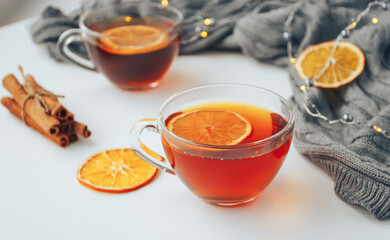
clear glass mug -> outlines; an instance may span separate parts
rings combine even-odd
[[[170,6],[165,6],[160,3],[142,2],[123,2],[117,4],[113,4],[89,11],[82,15],[79,22],[79,29],[70,29],[61,34],[58,43],[59,52],[71,62],[86,68],[100,71],[114,84],[124,89],[134,90],[155,87],[168,71],[179,49],[183,17],[180,11]],[[80,53],[72,50],[71,44],[83,42],[90,59],[83,58]]]
[[[159,111],[157,120],[146,119],[140,121],[135,124],[129,135],[130,147],[137,155],[160,170],[177,175],[186,186],[196,195],[206,201],[214,204],[230,206],[245,203],[253,200],[265,189],[274,178],[282,165],[289,150],[293,134],[294,122],[292,110],[287,101],[280,96],[268,90],[259,87],[237,84],[218,84],[198,87],[176,94],[166,100]],[[255,105],[266,109],[272,118],[272,124],[283,121],[282,127],[266,138],[259,141],[227,146],[200,144],[187,140],[176,135],[167,128],[167,123],[173,114],[193,106],[213,102],[223,102]],[[161,157],[164,161],[154,158],[141,148],[140,137],[145,130],[152,130],[160,135],[166,158]],[[252,122],[253,127],[261,127],[261,117],[258,122]]]

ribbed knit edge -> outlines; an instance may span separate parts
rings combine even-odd
[[[321,148],[321,152],[315,150],[311,147],[309,148],[300,146],[299,141],[295,140],[295,146],[299,152],[306,156],[330,175],[333,179],[335,183],[335,193],[345,202],[361,206],[366,209],[378,219],[382,220],[390,217],[390,190],[389,186],[376,180],[371,178],[364,174],[340,162],[339,157],[334,157],[334,148],[328,155],[326,149]]]

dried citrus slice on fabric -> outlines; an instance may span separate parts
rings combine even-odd
[[[325,88],[336,88],[344,85],[354,80],[358,76],[360,75],[364,68],[365,57],[360,48],[353,44],[348,42],[339,42],[334,54],[328,67],[323,74],[319,76],[319,74],[325,66],[328,59],[331,55],[335,41],[330,41],[307,47],[297,58],[295,64],[295,68],[299,76],[304,80],[312,77],[314,86]]]
[[[81,164],[77,172],[77,179],[79,183],[91,189],[103,192],[114,193],[121,193],[131,191],[139,188],[150,182],[157,174],[157,169],[146,162],[139,157],[130,149],[113,149],[100,152],[90,157]],[[149,149],[144,149],[151,155],[159,159],[160,157],[155,153]]]
[[[178,136],[196,143],[215,145],[234,145],[239,143],[247,137],[251,133],[252,129],[250,122],[237,113],[223,110],[216,110],[212,109],[210,110],[204,109],[206,110],[199,110],[187,112],[177,116],[168,123],[168,129]]]
[[[168,39],[168,34],[155,27],[143,25],[130,25],[126,26],[122,26],[109,29],[101,33],[107,37],[100,37],[101,44],[100,48],[108,52],[116,54],[136,54],[149,52],[157,50],[166,46],[169,42],[165,41]]]

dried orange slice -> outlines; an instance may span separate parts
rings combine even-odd
[[[295,64],[295,68],[299,76],[304,80],[312,77],[314,86],[325,88],[336,88],[344,85],[354,80],[358,76],[360,75],[364,68],[365,57],[360,48],[353,44],[348,42],[339,42],[334,54],[328,67],[323,74],[319,75],[331,55],[335,41],[330,41],[307,47],[297,58]]]
[[[163,32],[159,29],[155,27],[143,25],[129,25],[112,28],[104,31],[101,33],[107,37],[100,37],[101,49],[111,53],[118,54],[136,54],[149,52],[157,50],[166,46],[169,42],[165,41],[168,39],[168,34]]]
[[[234,112],[226,111],[224,110],[206,109],[204,110],[197,110],[184,113],[173,118],[168,124],[168,129],[178,136],[196,143],[215,145],[234,145],[239,143],[247,137],[251,133],[252,129],[250,122],[240,115]]]
[[[112,150],[107,150],[96,154],[90,157],[81,164],[77,172],[77,179],[79,183],[91,189],[103,192],[114,193],[122,193],[137,189],[150,182],[157,175],[157,169],[140,158],[130,149],[116,149]],[[149,149],[145,149],[148,153],[157,158],[161,158],[156,154]]]

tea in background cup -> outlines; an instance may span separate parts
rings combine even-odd
[[[131,90],[149,88],[157,86],[160,80],[164,77],[178,53],[182,21],[182,15],[179,10],[169,6],[164,6],[159,3],[139,2],[125,2],[117,4],[110,5],[87,12],[80,17],[80,29],[71,29],[63,33],[59,40],[59,47],[62,54],[71,61],[84,67],[92,69],[96,68],[100,71],[111,81],[116,85],[122,88]],[[89,61],[79,56],[70,50],[69,45],[72,41],[83,41],[91,61]]]
[[[193,193],[208,202],[220,205],[235,205],[251,201],[257,197],[269,184],[273,180],[283,163],[289,150],[293,134],[294,121],[291,108],[286,100],[274,93],[265,89],[248,85],[232,84],[218,84],[194,88],[177,94],[168,99],[161,108],[156,121],[144,120],[139,121],[130,133],[130,148],[143,159],[163,171],[176,174]],[[140,146],[139,138],[146,129],[157,131],[160,135],[167,160],[165,164],[149,155]]]

